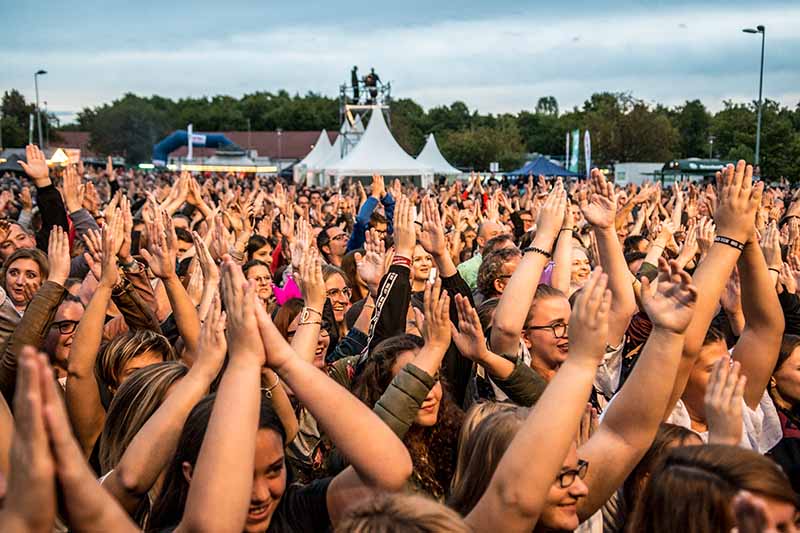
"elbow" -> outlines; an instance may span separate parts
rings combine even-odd
[[[136,471],[133,469],[126,467],[122,462],[116,466],[114,470],[117,482],[125,493],[130,496],[139,497],[146,494],[152,485],[143,483],[143,481]]]
[[[390,492],[398,492],[404,489],[413,471],[413,466],[411,458],[407,449],[402,444],[402,449],[398,453],[394,454],[391,460],[381,462],[380,467],[370,478],[367,484],[375,488],[381,489]]]
[[[521,484],[512,480],[498,480],[496,492],[502,508],[534,523],[539,517],[543,503],[542,498],[535,495],[536,490],[528,490],[532,487],[525,487]]]

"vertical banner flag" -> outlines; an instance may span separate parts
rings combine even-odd
[[[572,133],[572,150],[571,157],[569,163],[569,170],[573,172],[578,172],[578,166],[580,146],[580,129],[575,129]]]
[[[586,130],[584,137],[584,151],[585,155],[586,175],[587,178],[590,177],[591,169],[591,143],[589,130]]]
[[[193,124],[190,123],[187,127],[188,150],[187,161],[191,161],[193,157]]]
[[[569,131],[567,131],[566,134],[566,149],[565,153],[564,166],[567,167],[569,166],[570,158],[570,139],[571,135]]]

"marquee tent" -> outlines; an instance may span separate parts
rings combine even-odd
[[[319,163],[329,155],[332,147],[326,130],[323,128],[317,141],[311,150],[301,161],[294,165],[293,170],[295,184],[305,182],[310,185],[315,185],[314,181],[314,169],[319,168]]]
[[[430,133],[428,137],[425,145],[420,153],[416,158],[418,162],[433,169],[434,174],[441,175],[457,175],[463,172],[454,167],[444,158],[439,149],[433,133]]]
[[[406,153],[395,140],[390,132],[380,109],[374,109],[365,131],[357,145],[340,161],[326,168],[324,173],[338,181],[347,176],[370,176],[376,173],[388,176],[420,176],[422,185],[426,186],[432,181],[433,173],[432,167],[418,161]]]
[[[541,175],[546,176],[577,177],[581,177],[581,174],[573,172],[555,163],[542,155],[537,158],[528,162],[522,167],[514,171],[507,173],[508,176],[528,176],[529,174],[535,176]]]

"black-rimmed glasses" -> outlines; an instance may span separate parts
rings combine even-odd
[[[528,330],[539,330],[550,329],[552,332],[555,338],[566,338],[568,334],[568,324],[562,323],[558,323],[554,324],[538,326],[527,326],[523,329]]]
[[[571,486],[574,482],[576,478],[584,479],[588,469],[589,463],[584,460],[578,460],[578,468],[567,470],[559,474],[556,478],[561,488],[565,489]]]
[[[58,329],[60,334],[64,335],[73,333],[75,330],[79,322],[70,320],[62,320],[64,321],[54,322],[51,326],[52,329]]]

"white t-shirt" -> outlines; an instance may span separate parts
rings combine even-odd
[[[756,409],[750,409],[742,399],[742,405],[743,431],[740,446],[764,454],[772,449],[782,438],[782,431],[779,417],[770,396],[765,391]],[[687,409],[682,400],[679,400],[666,422],[681,426],[691,430],[691,420]],[[708,432],[696,432],[704,442],[708,443]]]

